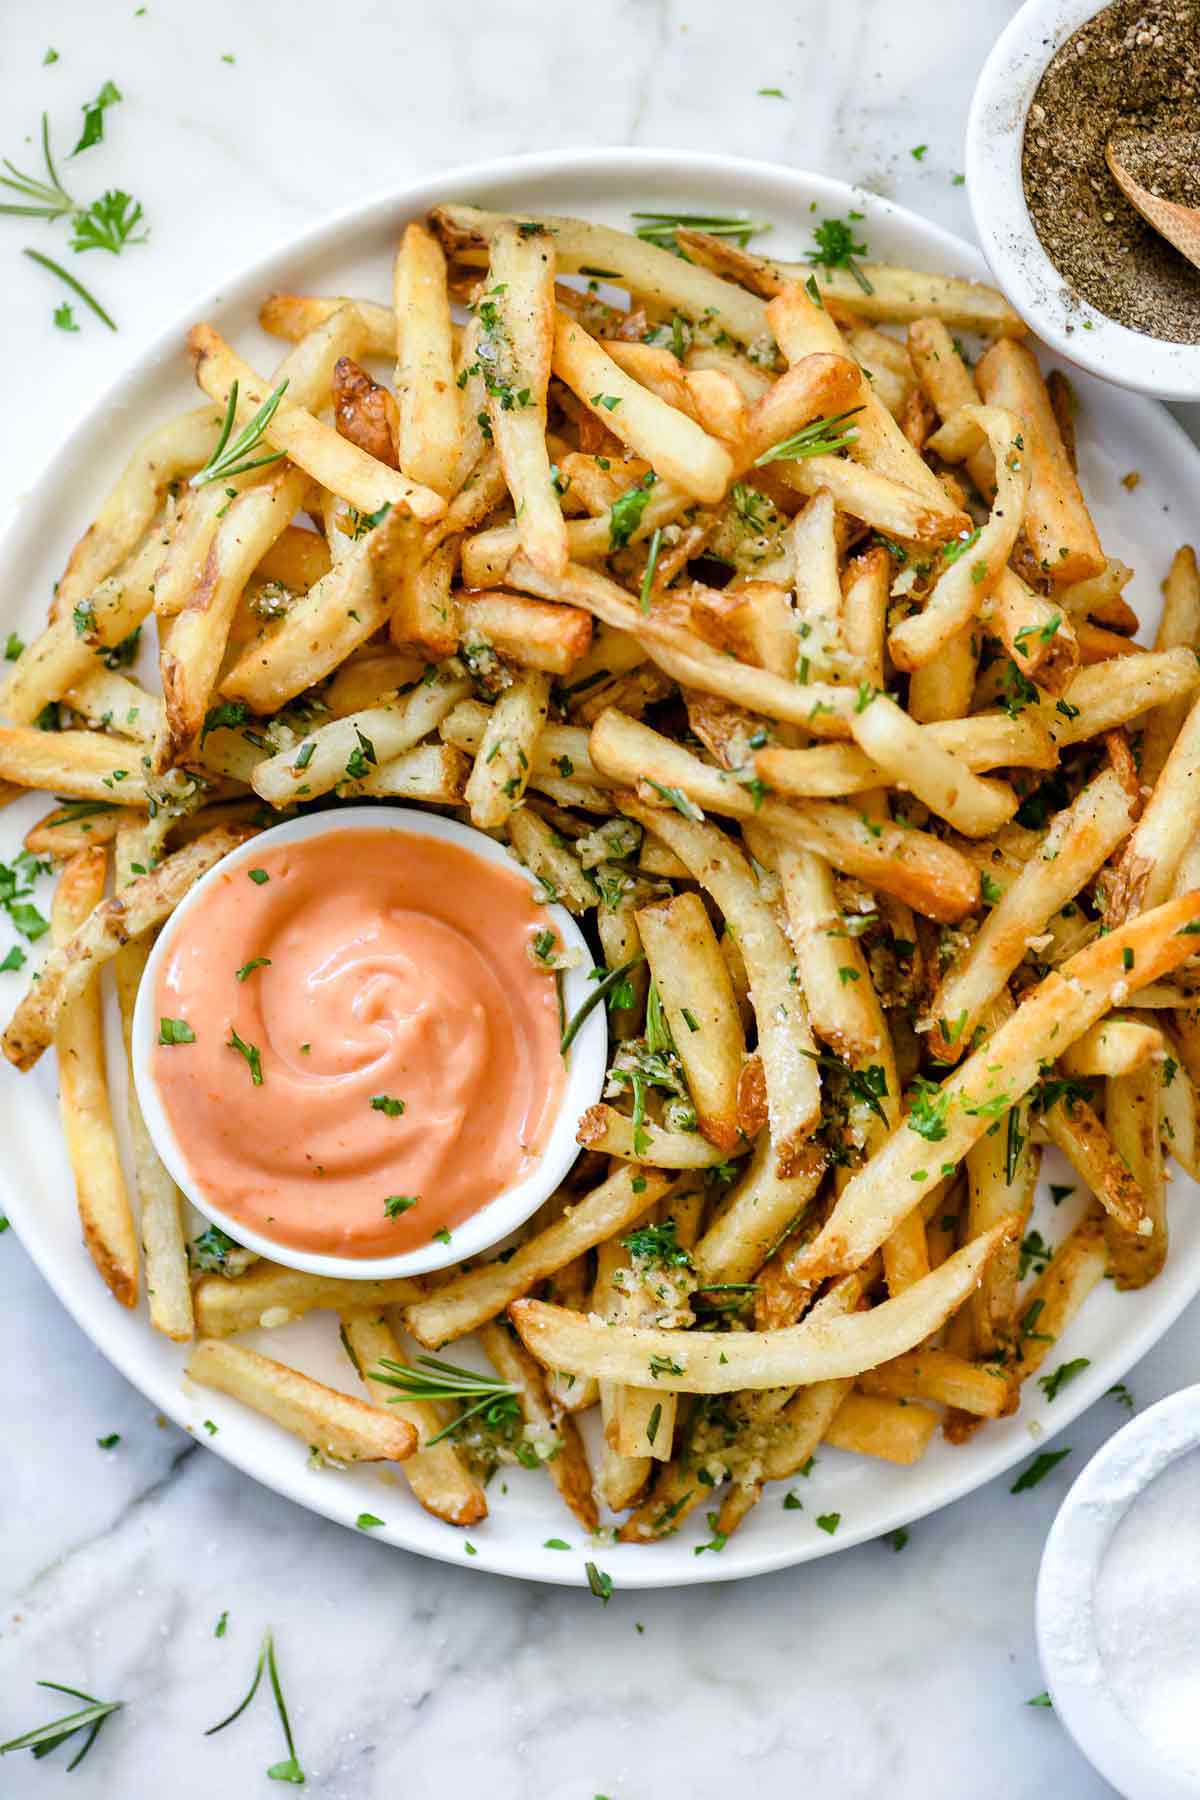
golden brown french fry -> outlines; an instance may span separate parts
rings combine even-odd
[[[94,973],[126,943],[159,925],[206,870],[251,834],[247,829],[218,828],[169,856],[150,872],[135,879],[123,893],[97,904],[61,944],[56,944],[16,1009],[3,1038],[4,1055],[20,1069],[32,1067],[51,1040],[64,1007],[86,991]]]
[[[1009,1220],[962,1249],[922,1281],[868,1311],[837,1317],[814,1317],[781,1331],[733,1333],[681,1333],[645,1328],[613,1326],[530,1299],[513,1301],[509,1311],[526,1345],[544,1365],[634,1385],[652,1380],[662,1392],[723,1393],[749,1388],[793,1387],[857,1374],[911,1348],[928,1336],[969,1295],[988,1260],[1015,1233],[1015,1222]]]
[[[386,357],[394,354],[396,343],[396,321],[393,309],[376,301],[341,297],[321,297],[276,293],[268,296],[259,309],[258,322],[265,332],[292,342],[299,342],[309,336],[335,314],[352,306],[360,318],[363,333],[358,354]]]
[[[929,1009],[935,1023],[931,1043],[937,1056],[946,1061],[956,1061],[971,1044],[973,1032],[987,1005],[998,995],[1026,952],[1027,944],[1100,868],[1129,829],[1132,809],[1119,779],[1112,770],[1104,770],[1050,824],[1040,853],[1030,859],[999,899],[976,936],[942,977]]]
[[[556,246],[553,235],[505,221],[490,239],[490,264],[487,291],[478,304],[479,333],[477,355],[483,369],[488,417],[503,471],[517,513],[517,529],[525,555],[550,578],[563,575],[568,561],[567,533],[553,479],[546,439],[546,400],[556,325],[554,290]]]
[[[602,1103],[588,1108],[579,1119],[576,1141],[592,1150],[637,1163],[670,1170],[693,1170],[715,1167],[727,1154],[697,1132],[670,1130],[648,1120],[639,1125],[615,1108]]]
[[[1003,569],[990,597],[987,610],[989,630],[998,637],[1022,675],[1035,681],[1046,694],[1059,695],[1070,681],[1081,660],[1085,660],[1082,634],[1089,629],[1084,621],[1074,626],[1065,608],[1034,592],[1011,568]]]
[[[423,1297],[427,1285],[418,1278],[396,1278],[389,1280],[347,1280],[308,1274],[262,1260],[235,1280],[216,1274],[202,1276],[195,1286],[196,1327],[204,1337],[222,1337],[251,1329],[280,1327],[315,1309],[335,1310],[345,1315],[376,1312],[387,1306],[407,1304]]]
[[[910,670],[929,662],[976,617],[984,600],[1001,579],[1026,512],[1030,490],[1031,459],[1025,451],[1017,417],[1004,407],[971,405],[963,411],[985,436],[996,464],[997,492],[988,521],[938,578],[922,610],[905,618],[889,632],[889,650],[898,667]]]
[[[1114,880],[1106,896],[1106,918],[1118,922],[1132,913],[1149,909],[1171,894],[1182,858],[1196,837],[1200,819],[1200,706],[1193,704],[1174,740],[1150,798],[1123,851]]]
[[[959,1408],[983,1418],[999,1418],[1007,1409],[1008,1389],[1002,1369],[995,1366],[972,1363],[945,1349],[926,1346],[884,1363],[860,1376],[859,1384],[864,1393],[884,1395],[895,1399],[920,1398]]]
[[[998,712],[981,712],[970,717],[939,720],[924,727],[930,741],[952,755],[974,773],[999,767],[1053,768],[1058,761],[1057,750],[1041,720],[1026,710],[1015,719]],[[866,792],[887,784],[886,772],[857,746],[836,744],[797,749],[771,747],[755,752],[755,772],[773,793],[800,798],[831,798]]]
[[[1093,1208],[1058,1247],[1041,1275],[1022,1299],[1020,1355],[1011,1372],[1015,1388],[1040,1368],[1093,1288],[1104,1278],[1109,1263],[1101,1217]]]
[[[378,462],[302,406],[291,404],[285,393],[269,423],[265,440],[286,454],[294,464],[364,514],[372,514],[387,506],[410,513],[426,523],[441,517],[446,503],[438,494]],[[271,386],[240,358],[212,327],[199,323],[189,333],[188,346],[194,362],[197,382],[210,397],[226,405],[235,382],[238,386],[237,421],[243,428],[270,397]]]
[[[250,645],[221,682],[221,693],[245,700],[254,712],[269,715],[300,692],[324,678],[373,635],[386,620],[399,583],[421,555],[420,529],[399,510],[393,510],[360,538],[330,572],[291,607],[276,629],[263,639]]]
[[[340,1462],[403,1461],[418,1449],[418,1434],[410,1423],[319,1382],[290,1367],[245,1348],[219,1340],[200,1339],[186,1364],[190,1380],[227,1394],[258,1411],[324,1455]]]
[[[734,474],[729,452],[690,418],[672,408],[625,373],[581,326],[560,313],[556,320],[553,359],[554,373],[585,403],[602,423],[635,453],[646,458],[663,479],[702,502],[720,501]]]
[[[135,1183],[139,1206],[139,1229],[145,1269],[145,1285],[151,1326],[176,1341],[187,1341],[193,1336],[194,1320],[182,1196],[159,1158],[145,1124],[132,1075],[132,1025],[137,992],[152,947],[148,936],[123,946],[113,964],[128,1074],[127,1115]],[[159,821],[137,821],[130,814],[118,834],[114,872],[117,891],[133,880],[133,862],[149,866],[160,841]]]
[[[109,801],[79,801],[69,803],[48,813],[26,833],[23,840],[24,848],[33,854],[62,861],[93,844],[106,844],[114,840],[121,825],[140,817],[136,812],[124,809]],[[14,794],[21,795],[25,789],[14,788]]]
[[[825,1432],[823,1441],[833,1448],[875,1457],[901,1465],[910,1465],[921,1459],[937,1426],[937,1415],[927,1407],[872,1394],[850,1392],[843,1400]]]
[[[1190,696],[1200,682],[1200,668],[1192,651],[1181,648],[1147,653],[1080,669],[1059,698],[1043,700],[1038,710],[1053,739],[1061,746],[1080,742],[1126,724],[1153,707]]]
[[[0,727],[0,777],[22,787],[45,788],[80,800],[109,801],[133,807],[146,806],[147,782],[138,745],[91,731],[42,732],[30,726]]]
[[[221,425],[221,415],[208,403],[164,421],[139,442],[93,521],[73,548],[55,593],[54,617],[69,618],[75,604],[86,599],[135,549],[152,524],[168,486],[181,476],[190,474],[207,462]]]
[[[434,1294],[407,1307],[405,1325],[423,1346],[434,1348],[475,1329],[504,1310],[507,1305],[539,1281],[627,1225],[671,1190],[672,1179],[666,1174],[629,1167],[619,1169],[575,1206],[567,1208],[558,1220],[521,1246],[507,1262],[497,1261],[457,1274]]]
[[[347,779],[362,779],[422,741],[470,690],[466,681],[442,675],[387,705],[364,709],[320,726],[289,749],[259,763],[253,773],[254,791],[278,808],[288,806],[298,798],[310,798],[329,791]]]
[[[738,1283],[753,1279],[782,1238],[800,1222],[816,1195],[827,1166],[827,1153],[821,1145],[810,1142],[793,1173],[785,1177],[779,1175],[768,1132],[761,1132],[752,1156],[721,1210],[700,1239],[693,1254],[697,1272],[705,1284]]]
[[[118,1151],[107,1084],[99,981],[94,974],[80,984],[68,1004],[61,1008],[53,1031],[59,1066],[60,1118],[75,1182],[77,1203],[84,1240],[99,1271],[115,1298],[125,1307],[135,1307],[140,1289],[136,1237]],[[52,941],[59,952],[83,927],[101,901],[107,869],[107,850],[101,845],[81,852],[63,869],[51,909]]]
[[[433,1402],[405,1399],[387,1384],[371,1378],[383,1359],[404,1363],[406,1359],[401,1344],[385,1318],[373,1314],[348,1313],[341,1318],[341,1340],[374,1405],[381,1410],[391,1410],[397,1418],[410,1424],[417,1433],[419,1448],[403,1463],[403,1473],[419,1503],[430,1513],[454,1525],[470,1525],[487,1518],[488,1508],[482,1485],[464,1466],[452,1442],[446,1439],[431,1445],[427,1441],[441,1432],[445,1423]]]
[[[1129,1074],[1111,1078],[1106,1082],[1105,1123],[1113,1144],[1135,1178],[1142,1195],[1144,1214],[1135,1231],[1130,1232],[1109,1213],[1104,1220],[1111,1273],[1119,1289],[1143,1287],[1161,1271],[1166,1259],[1168,1243],[1166,1192],[1160,1119],[1161,1075],[1155,1065],[1144,1065]]]
[[[914,370],[923,391],[943,421],[951,419],[962,407],[977,403],[978,393],[970,373],[945,323],[935,317],[921,317],[908,327],[907,343]],[[983,442],[968,454],[965,461],[968,472],[980,495],[990,502],[995,492],[996,474],[994,459],[990,446]]]
[[[534,1443],[544,1447],[545,1466],[566,1505],[586,1531],[593,1532],[598,1528],[598,1515],[592,1492],[591,1473],[576,1422],[570,1414],[556,1413],[549,1400],[542,1369],[504,1322],[496,1320],[481,1325],[478,1334],[481,1346],[499,1375],[517,1389],[517,1398]]]
[[[1156,1057],[1161,1059],[1165,1049],[1163,1032],[1154,1025],[1127,1018],[1111,1018],[1103,1021],[1081,1037],[1060,1059],[1062,1069],[1067,1075],[1084,1078],[1128,1075]]]
[[[789,947],[740,849],[718,828],[675,814],[659,814],[621,797],[621,809],[661,836],[713,899],[734,931],[747,968],[758,1029],[758,1050],[764,1070],[772,1140],[781,1176],[792,1172],[803,1145],[816,1126],[820,1111],[820,1088],[813,1041],[802,993],[791,977],[793,962]]]
[[[415,482],[444,495],[450,493],[461,447],[461,425],[455,381],[454,353],[445,259],[438,241],[418,222],[408,223],[395,258],[394,302],[397,325],[395,385],[399,411],[398,466]]]
[[[1049,1141],[1060,1149],[1097,1199],[1127,1233],[1137,1234],[1142,1221],[1146,1216],[1146,1205],[1137,1179],[1117,1149],[1104,1125],[1088,1103],[1080,1097],[1072,1095],[1045,1109],[1039,1114],[1039,1121]]]
[[[1017,808],[1018,796],[1007,783],[985,780],[973,774],[959,758],[939,744],[930,731],[915,722],[887,695],[875,692],[854,715],[850,726],[860,747],[875,764],[884,770],[891,784],[908,789],[930,809],[968,837],[990,836],[1011,819]]]
[[[719,1149],[730,1152],[741,1141],[737,1123],[737,1084],[745,1054],[745,1041],[731,980],[703,903],[695,893],[681,893],[668,902],[641,908],[637,914],[637,927],[694,1103],[700,1132]]]
[[[1096,941],[1049,974],[1008,1020],[925,1103],[944,1135],[931,1141],[904,1121],[867,1165],[852,1177],[818,1237],[789,1259],[789,1273],[798,1280],[858,1267],[938,1181],[941,1164],[957,1163],[985,1133],[993,1119],[1014,1106],[1038,1081],[1043,1062],[1064,1050],[1112,1006],[1114,989],[1132,992],[1186,960],[1192,947],[1191,921],[1200,915],[1200,893],[1159,907]],[[1127,950],[1134,966],[1125,968]]]
[[[1024,527],[1034,555],[1053,582],[1072,582],[1101,573],[1106,563],[1098,537],[1067,454],[1036,358],[1026,346],[1005,338],[992,345],[977,365],[976,378],[985,402],[1013,413],[1020,423],[1032,475]]]
[[[308,477],[285,460],[258,486],[229,503],[229,511],[215,534],[199,583],[165,633],[160,659],[164,696],[164,716],[153,758],[157,773],[179,762],[201,730],[215,689],[235,609],[258,560],[304,502],[311,485]]]
[[[1200,640],[1200,576],[1195,551],[1191,545],[1183,545],[1176,551],[1163,584],[1163,609],[1155,637],[1155,650],[1162,651],[1178,647],[1193,648]],[[1143,722],[1141,773],[1143,781],[1151,787],[1155,784],[1187,715],[1188,705],[1178,698],[1155,709]],[[1117,567],[1131,577],[1132,573],[1118,563]],[[1101,618],[1099,622],[1113,624],[1113,620]],[[1137,621],[1134,614],[1132,629],[1136,629]]]
[[[495,829],[503,825],[522,801],[539,736],[548,716],[550,676],[538,671],[524,669],[501,694],[491,713],[465,791],[473,825],[481,829]]]
[[[496,589],[469,596],[462,594],[457,602],[463,649],[480,644],[491,646],[503,659],[560,676],[573,672],[587,652],[592,639],[591,615],[577,608],[555,605]]]

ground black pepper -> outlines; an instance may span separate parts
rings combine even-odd
[[[1023,183],[1031,217],[1045,251],[1077,293],[1110,318],[1153,337],[1186,344],[1200,343],[1200,272],[1145,222],[1119,191],[1105,164],[1105,144],[1112,135],[1131,174],[1153,193],[1186,205],[1200,204],[1200,0],[1118,0],[1077,31],[1057,52],[1039,84],[1027,121],[1023,149]],[[1133,132],[1151,134],[1140,153],[1129,146]]]

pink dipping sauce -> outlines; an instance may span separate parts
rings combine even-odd
[[[157,987],[159,1017],[187,1021],[196,1041],[155,1046],[153,1073],[168,1118],[195,1183],[226,1213],[281,1244],[312,1252],[367,1257],[412,1250],[461,1222],[532,1171],[553,1125],[564,1087],[555,980],[530,959],[531,940],[551,923],[524,878],[433,837],[355,828],[272,847],[218,879],[201,905],[180,925]],[[255,1085],[252,1056],[231,1046],[234,1031],[261,1062],[262,1085]],[[238,976],[257,957],[269,962]]]

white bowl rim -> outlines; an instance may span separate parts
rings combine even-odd
[[[1027,209],[1021,176],[1022,143],[1028,110],[1046,67],[1061,45],[1085,22],[1106,8],[1112,0],[1027,0],[996,41],[978,77],[969,112],[965,140],[965,173],[976,232],[993,275],[1009,300],[1042,340],[1073,363],[1101,378],[1160,399],[1183,401],[1200,399],[1200,345],[1179,345],[1128,329],[1069,291],[1067,281],[1044,251]]]
[[[572,916],[559,904],[546,902],[536,877],[498,842],[474,828],[447,817],[409,807],[383,805],[338,807],[285,821],[260,832],[224,857],[195,884],[164,925],[147,961],[137,995],[132,1029],[131,1064],[138,1100],[155,1149],[178,1186],[204,1216],[240,1244],[277,1263],[315,1275],[360,1280],[379,1280],[426,1273],[456,1264],[491,1247],[522,1225],[559,1185],[580,1153],[575,1134],[579,1116],[600,1098],[607,1064],[607,1023],[603,1004],[594,1007],[568,1050],[562,1099],[544,1151],[533,1171],[456,1226],[449,1246],[439,1241],[395,1255],[357,1258],[300,1250],[244,1225],[215,1202],[194,1176],[163,1105],[153,1071],[158,1024],[156,998],[159,975],[179,929],[204,903],[217,879],[260,858],[264,850],[349,830],[429,837],[456,846],[523,879],[540,899],[567,949],[580,957],[563,975],[564,1008],[569,1018],[596,988],[588,976],[593,963],[591,950]]]
[[[1200,1446],[1200,1384],[1169,1395],[1133,1419],[1104,1444],[1073,1483],[1059,1510],[1045,1544],[1036,1591],[1036,1628],[1041,1665],[1056,1714],[1083,1754],[1127,1800],[1197,1800],[1197,1782],[1155,1757],[1154,1748],[1125,1712],[1109,1687],[1097,1638],[1093,1603],[1095,1582],[1115,1532],[1135,1501],[1168,1466]],[[1054,1627],[1068,1606],[1076,1607],[1079,1640],[1065,1647]]]

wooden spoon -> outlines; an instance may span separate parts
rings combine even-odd
[[[1155,230],[1169,242],[1196,267],[1200,269],[1200,208],[1187,207],[1158,197],[1136,181],[1119,159],[1111,139],[1106,146],[1106,161],[1113,178],[1127,199]],[[1127,143],[1134,135],[1127,130],[1120,135]]]

